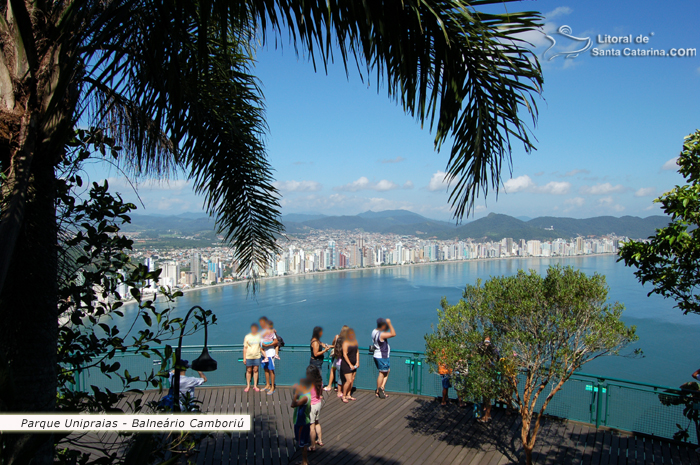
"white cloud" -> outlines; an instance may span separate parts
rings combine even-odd
[[[581,197],[573,197],[575,198],[565,199],[564,204],[573,206],[578,207],[582,207],[585,203],[585,199]]]
[[[408,180],[404,183],[403,188],[404,189],[412,189],[414,188],[414,184],[412,181]]]
[[[552,181],[542,186],[538,186],[533,190],[538,193],[557,195],[565,195],[569,193],[571,186],[570,182],[558,182]]]
[[[363,190],[387,191],[399,188],[399,186],[393,182],[386,180],[381,180],[377,182],[373,182],[364,176],[348,184],[340,186],[334,188],[334,190],[340,191],[355,192]]]
[[[187,200],[182,199],[173,197],[162,197],[158,202],[155,209],[162,211],[169,211],[176,210],[182,212],[189,211],[193,206],[193,204]]]
[[[523,175],[507,180],[504,184],[504,188],[507,193],[515,193],[531,189],[537,186],[528,175]]]
[[[620,204],[616,204],[612,196],[606,196],[598,199],[598,206],[608,208],[616,212],[621,212],[626,208]]]
[[[677,170],[678,166],[677,161],[679,157],[676,157],[669,160],[662,165],[661,170]]]
[[[444,171],[438,171],[432,175],[427,188],[430,191],[438,191],[442,190],[445,191],[449,186],[450,179],[449,179]]]
[[[656,191],[657,190],[653,187],[648,187],[644,188],[641,188],[637,190],[634,194],[635,197],[641,197],[654,196]]]
[[[552,181],[539,187],[528,175],[523,175],[507,180],[504,184],[505,193],[527,192],[556,195],[567,195],[571,187],[571,184],[567,182],[560,182]]]
[[[582,207],[585,203],[585,199],[581,197],[573,197],[575,198],[566,199],[563,204],[567,206],[563,211],[564,211],[564,214]]]
[[[318,191],[322,189],[322,185],[315,181],[300,181],[291,180],[287,181],[279,181],[274,183],[275,187],[279,190],[283,192],[313,192]]]
[[[395,157],[397,158],[389,159],[385,159],[381,160],[381,163],[385,164],[389,164],[398,163],[405,161],[405,158],[404,158],[400,156]]]
[[[398,200],[392,200],[380,197],[365,198],[365,197],[335,193],[327,196],[311,193],[311,194],[281,199],[281,204],[285,211],[289,212],[296,211],[307,211],[322,212],[335,215],[340,214],[355,214],[361,211],[373,210],[375,211],[405,209],[413,211],[417,211],[420,207],[406,201]]]
[[[585,169],[576,169],[569,171],[559,177],[571,177],[580,174],[590,174],[590,171]]]
[[[625,192],[629,189],[619,184],[617,185],[613,185],[610,183],[601,183],[591,186],[582,186],[579,191],[581,194],[592,195],[605,195],[615,193],[621,193]]]
[[[569,7],[565,6],[560,6],[551,11],[547,13],[546,12],[544,16],[547,20],[551,20],[554,19],[558,17],[565,16],[570,14],[574,11]]]

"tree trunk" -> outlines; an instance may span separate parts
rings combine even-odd
[[[10,378],[9,398],[2,399],[8,409],[15,412],[50,412],[54,410],[56,397],[57,377],[56,369],[58,328],[57,313],[57,238],[55,204],[55,183],[54,164],[50,153],[38,153],[39,146],[29,153],[26,149],[21,156],[34,156],[24,210],[10,261],[10,266],[0,296],[0,363],[4,363]],[[22,463],[48,464],[53,462],[53,441],[51,435],[35,435],[14,435],[9,438],[2,453],[6,464]],[[35,132],[27,136],[39,138]],[[7,237],[0,237],[1,242]]]
[[[532,457],[533,448],[525,446],[524,444],[525,455],[526,461],[526,465],[531,465],[533,464]]]

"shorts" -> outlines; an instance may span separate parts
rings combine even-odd
[[[448,389],[452,387],[450,375],[441,375],[442,384],[442,388],[444,389]]]
[[[310,434],[310,425],[294,425],[295,439],[299,448],[302,448],[311,445]]]
[[[376,358],[375,356],[374,361],[377,368],[380,372],[386,372],[390,371],[390,358]]]
[[[275,370],[274,359],[273,357],[268,357],[268,360],[264,362],[262,362],[262,368],[265,370],[273,371]]]
[[[322,401],[311,405],[310,416],[310,420],[312,424],[320,421],[320,413],[322,405]]]
[[[323,360],[313,359],[314,358],[310,359],[309,365],[316,367],[318,370],[322,372],[323,362]]]
[[[246,359],[245,363],[246,367],[253,367],[255,366],[260,367],[261,365],[261,359],[259,358],[255,359]]]

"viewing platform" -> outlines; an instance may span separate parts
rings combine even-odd
[[[493,420],[487,425],[476,422],[470,406],[460,409],[454,401],[443,407],[436,398],[410,394],[392,393],[384,400],[377,399],[372,391],[358,390],[355,395],[357,401],[345,404],[332,392],[325,393],[321,417],[324,445],[308,456],[311,465],[331,464],[336,465],[362,464],[411,465],[431,464],[498,465],[517,463],[522,459],[519,416],[507,414],[504,409],[494,408]],[[253,417],[251,431],[232,435],[218,434],[201,442],[198,452],[190,458],[198,465],[284,465],[301,463],[301,457],[294,445],[291,402],[293,391],[287,387],[281,387],[270,397],[263,392],[244,392],[242,386],[197,388],[196,394],[203,412],[249,414]],[[633,465],[637,464],[700,465],[695,447],[653,437],[622,432],[577,422],[548,417],[544,422],[538,437],[534,458],[536,464]],[[163,395],[157,391],[145,391],[143,402],[156,401]],[[122,448],[113,434],[113,450]]]
[[[355,381],[357,401],[345,405],[334,394],[326,393],[321,418],[325,446],[310,455],[310,464],[455,464],[490,465],[517,463],[522,458],[519,415],[507,415],[503,409],[495,408],[493,421],[487,426],[477,422],[470,407],[462,409],[455,404],[456,392],[450,388],[449,395],[453,402],[443,408],[437,400],[442,391],[441,378],[431,371],[423,353],[395,350],[391,354],[391,374],[387,386],[388,400],[379,400],[373,394],[377,373],[370,354],[365,349],[360,352],[361,366]],[[668,399],[695,402],[695,397],[682,397],[687,394],[670,387],[579,373],[575,373],[547,407],[547,415],[536,441],[535,464],[681,464],[700,465],[697,444],[678,443],[671,439],[678,430],[677,424],[688,425],[684,403],[668,404]],[[241,345],[210,346],[209,351],[218,362],[219,370],[207,373],[208,382],[195,393],[203,412],[250,414],[253,422],[251,431],[230,436],[221,434],[203,442],[195,458],[196,464],[234,464],[278,465],[299,463],[300,457],[293,445],[291,387],[303,374],[309,362],[309,346],[286,345],[276,371],[277,391],[271,396],[258,392],[244,393],[242,384],[245,380]],[[113,358],[134,375],[170,370],[169,360],[147,358],[126,352]],[[90,384],[105,387],[114,392],[122,392],[121,381],[93,369],[82,372],[77,389],[89,389]],[[89,449],[92,440],[110,443],[117,456],[126,453],[116,436],[100,438],[88,435],[80,439],[81,449]],[[183,357],[192,360],[201,353],[201,346],[183,347]],[[141,402],[158,401],[166,392],[148,390]],[[119,407],[127,413],[134,394],[128,394]],[[690,442],[696,442],[695,424],[689,424]],[[330,363],[326,360],[322,370],[324,381],[328,379]]]

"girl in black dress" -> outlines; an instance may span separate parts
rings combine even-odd
[[[344,339],[342,349],[343,351],[340,371],[343,378],[343,395],[342,399],[344,403],[348,403],[349,400],[357,400],[351,396],[351,395],[356,373],[356,371],[359,367],[358,348],[358,344],[354,330],[349,328]]]

